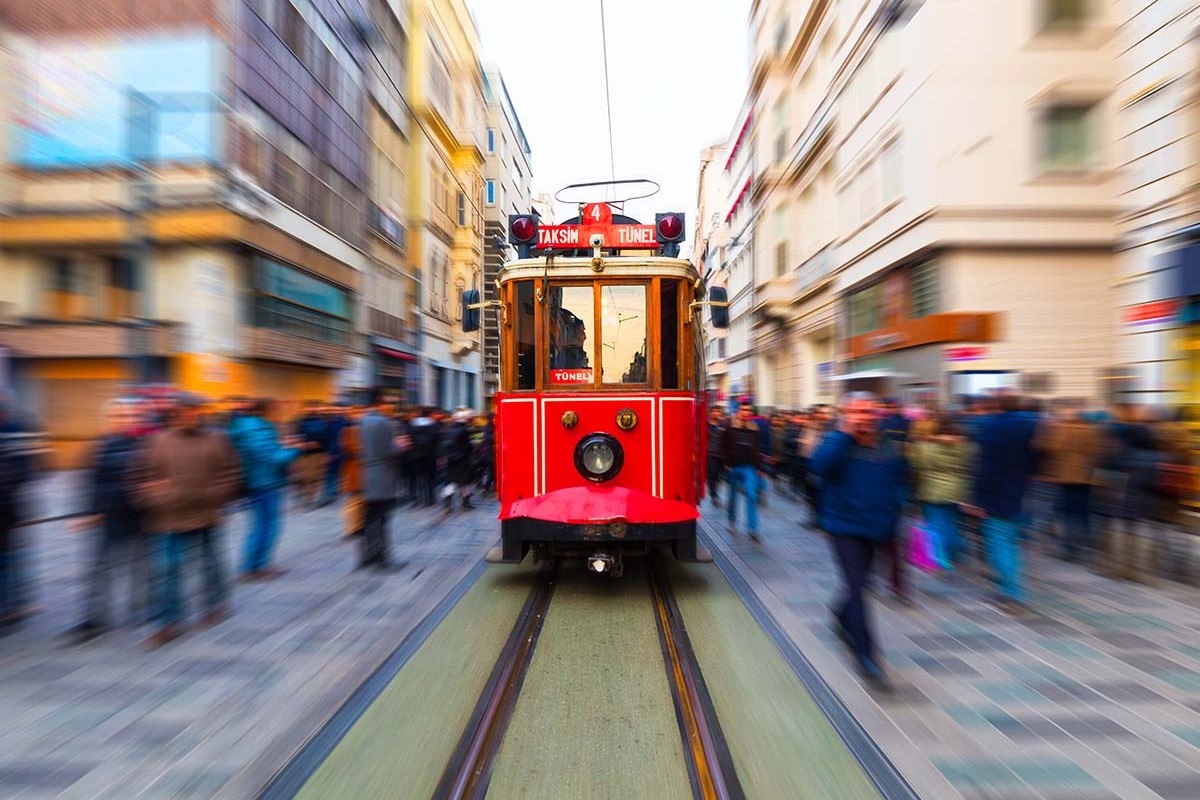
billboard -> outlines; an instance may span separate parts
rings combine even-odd
[[[95,167],[127,163],[139,156],[175,161],[211,161],[217,156],[218,118],[215,89],[219,84],[218,43],[205,33],[90,43],[65,40],[33,43],[17,51],[17,107],[13,116],[13,160],[20,165],[36,168],[66,168]],[[142,153],[130,155],[130,142],[149,129],[156,131]],[[146,97],[140,106],[130,100],[138,93]]]

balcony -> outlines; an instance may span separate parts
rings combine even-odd
[[[402,252],[406,251],[407,240],[406,229],[400,219],[387,210],[372,202],[368,206],[368,228],[390,243]]]
[[[181,351],[181,330],[171,323],[151,322],[142,327],[128,323],[73,321],[34,321],[18,324],[0,325],[0,348],[8,349],[14,357],[33,358],[129,358],[137,355],[170,356]]]
[[[796,299],[796,284],[792,275],[775,278],[757,286],[755,290],[755,302],[753,310],[758,321],[763,322],[772,319],[786,319],[790,314],[789,309],[794,303]]]

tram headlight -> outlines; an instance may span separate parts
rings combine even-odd
[[[575,465],[580,474],[589,480],[600,482],[608,480],[619,472],[623,463],[623,452],[619,443],[609,434],[592,434],[583,438],[575,448]]]

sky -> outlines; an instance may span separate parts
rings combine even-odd
[[[603,0],[606,23],[616,178],[651,178],[663,187],[655,197],[627,204],[626,214],[651,222],[656,211],[683,211],[688,214],[689,238],[694,220],[700,154],[703,147],[728,138],[746,91],[748,0]],[[531,148],[534,192],[554,193],[567,184],[611,178],[599,0],[467,0],[479,27],[484,62],[500,69]],[[571,207],[557,206],[557,220],[573,214]]]

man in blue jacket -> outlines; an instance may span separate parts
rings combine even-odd
[[[873,394],[856,391],[844,401],[837,429],[828,434],[812,456],[809,468],[822,479],[819,515],[820,527],[830,535],[845,585],[843,597],[834,610],[835,627],[840,637],[853,653],[863,677],[881,688],[886,688],[886,676],[880,664],[866,612],[863,591],[878,549],[894,537],[904,499],[906,466],[901,446],[882,433],[878,417],[878,402]]]
[[[1019,398],[1012,394],[991,399],[991,413],[981,417],[975,429],[975,440],[978,446],[978,465],[974,489],[974,506],[966,510],[982,519],[981,532],[995,577],[1000,607],[1011,613],[1020,613],[1026,601],[1020,538],[1024,495],[1035,467],[1033,442],[1038,422],[1021,411]]]

